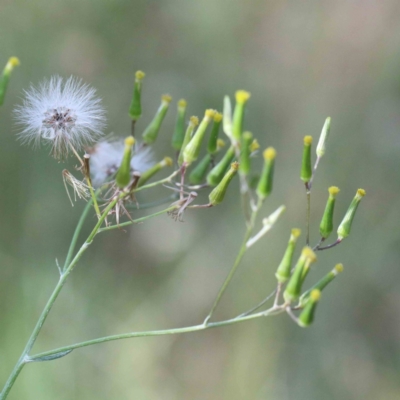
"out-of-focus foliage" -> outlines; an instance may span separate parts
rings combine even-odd
[[[366,189],[368,195],[360,209],[351,236],[338,248],[320,254],[315,276],[322,276],[339,261],[345,265],[345,271],[325,293],[319,307],[316,325],[303,331],[285,318],[269,318],[231,327],[173,337],[135,339],[81,349],[62,359],[25,368],[8,398],[12,399],[211,399],[398,399],[400,395],[400,324],[399,211],[400,47],[399,2],[395,0],[371,1],[204,1],[170,0],[162,1],[98,0],[36,1],[2,0],[0,4],[0,66],[13,54],[21,59],[21,67],[14,72],[0,117],[0,381],[7,377],[57,279],[56,257],[62,262],[82,205],[71,208],[60,177],[65,164],[57,164],[44,148],[34,152],[16,143],[11,112],[23,89],[51,74],[76,75],[97,88],[108,110],[109,131],[125,137],[130,129],[129,109],[135,70],[144,69],[143,106],[144,113],[137,127],[143,129],[153,116],[162,92],[188,101],[188,114],[200,115],[207,106],[222,110],[223,95],[244,88],[252,93],[248,109],[249,129],[260,139],[261,149],[272,144],[278,151],[274,192],[265,207],[265,216],[283,202],[287,207],[286,215],[272,233],[250,251],[215,317],[229,317],[247,309],[275,286],[273,275],[285,248],[291,222],[302,228],[305,218],[305,195],[299,176],[303,136],[312,134],[316,140],[326,116],[333,117],[329,143],[314,182],[312,204],[312,237],[315,242],[328,186],[336,185],[342,188],[336,202],[336,225],[358,186]],[[200,322],[206,316],[215,295],[231,265],[243,234],[239,197],[229,196],[231,201],[215,209],[186,213],[184,223],[176,223],[166,216],[123,231],[104,233],[87,253],[55,305],[35,348],[37,352],[72,342],[125,331],[181,326]],[[175,122],[172,113],[166,119],[157,144],[158,157],[165,156]]]

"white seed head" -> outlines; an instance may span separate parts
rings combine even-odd
[[[120,139],[112,138],[112,139],[99,142],[95,147],[91,149],[90,154],[91,175],[93,186],[98,187],[109,180],[117,172],[122,160],[125,146],[124,139]],[[143,145],[136,142],[130,164],[132,172],[138,171],[142,173],[154,165],[155,163],[152,150],[148,147],[143,147]]]
[[[81,82],[81,80],[72,76],[66,80],[58,76],[54,76],[44,81],[37,87],[31,86],[29,90],[25,91],[25,98],[22,104],[15,109],[15,115],[17,122],[22,128],[18,136],[23,143],[39,145],[41,141],[49,143],[52,147],[52,154],[57,159],[62,159],[67,156],[71,146],[78,151],[84,146],[91,144],[102,136],[105,123],[105,112],[100,100],[96,95],[96,90]]]

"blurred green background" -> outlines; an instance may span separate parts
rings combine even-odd
[[[0,64],[4,66],[9,56],[19,56],[22,65],[14,72],[5,104],[0,110],[1,127],[0,168],[0,384],[4,382],[21,351],[57,279],[56,258],[62,263],[83,204],[71,208],[60,176],[65,165],[48,157],[48,149],[32,150],[16,142],[12,108],[21,101],[23,90],[54,74],[78,76],[97,88],[108,111],[108,132],[127,136],[130,126],[127,113],[136,68],[147,72],[144,87],[144,115],[137,129],[142,129],[151,118],[163,92],[188,101],[190,114],[201,115],[206,107],[221,109],[223,96],[244,88],[252,93],[245,126],[257,136],[262,146],[273,145],[278,152],[274,193],[263,209],[264,217],[282,203],[287,205],[287,212],[271,233],[248,253],[214,318],[234,317],[262,299],[275,286],[274,271],[284,250],[290,227],[304,227],[305,211],[304,189],[298,175],[303,135],[318,136],[325,117],[331,115],[333,121],[327,154],[322,161],[313,188],[312,237],[316,242],[319,222],[330,184],[340,186],[336,217],[338,223],[358,187],[366,188],[367,194],[360,208],[350,237],[336,249],[321,253],[310,282],[325,274],[338,262],[345,264],[345,271],[324,293],[315,325],[305,331],[283,316],[185,335],[120,341],[78,350],[67,357],[51,362],[26,365],[8,399],[138,399],[143,400],[288,399],[400,399],[400,233],[399,228],[400,76],[400,4],[397,0],[357,1],[166,0],[162,1],[96,0],[36,1],[0,0]],[[127,331],[169,328],[201,323],[233,261],[244,232],[236,181],[225,204],[213,209],[187,213],[183,224],[164,216],[127,230],[103,233],[85,254],[53,309],[35,347],[36,352],[87,339]],[[175,114],[170,111],[155,149],[158,158],[171,153],[169,145]],[[141,200],[150,201],[165,195],[166,189],[149,191]],[[95,220],[94,214],[85,228],[86,234]]]

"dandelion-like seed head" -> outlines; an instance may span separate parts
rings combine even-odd
[[[37,87],[32,86],[29,90],[25,91],[25,98],[22,104],[15,109],[16,122],[23,128],[17,136],[25,143],[33,143],[37,145],[43,140],[52,146],[52,154],[57,159],[62,159],[66,157],[71,149],[78,151],[86,145],[92,144],[102,136],[105,123],[105,112],[100,100],[96,95],[95,89],[90,87],[77,78],[71,77],[65,80],[57,75],[44,81]]]

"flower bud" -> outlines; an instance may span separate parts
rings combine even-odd
[[[350,233],[353,220],[358,206],[361,200],[365,195],[366,193],[364,189],[358,189],[356,194],[351,203],[341,223],[338,228],[337,232],[339,241],[346,238]]]
[[[321,157],[325,154],[326,144],[329,135],[331,123],[331,118],[327,117],[323,126],[318,143],[316,149],[316,151],[317,157]]]
[[[320,225],[320,233],[322,238],[327,239],[333,230],[333,216],[336,196],[340,190],[337,186],[333,186],[328,189],[329,195],[323,216]]]
[[[242,133],[244,117],[245,106],[250,97],[251,96],[249,92],[242,90],[238,90],[235,95],[236,99],[236,103],[233,116],[233,137],[236,142],[240,143]]]
[[[142,135],[144,143],[148,144],[152,144],[156,140],[162,123],[168,110],[170,103],[172,99],[170,95],[163,95],[161,99],[161,104],[158,109],[153,119],[145,130]]]
[[[337,275],[343,271],[343,264],[337,264],[332,271],[331,271],[313,286],[308,290],[302,294],[300,298],[299,305],[302,307],[306,304],[309,298],[312,291],[316,289],[320,291],[322,291]]]
[[[236,174],[239,167],[239,162],[235,162],[231,164],[231,168],[229,170],[225,175],[221,181],[212,191],[209,196],[209,198],[210,204],[214,206],[219,204],[223,201],[229,184],[232,179]]]
[[[178,100],[177,113],[175,128],[172,139],[172,147],[177,151],[181,149],[184,140],[185,130],[185,115],[186,111],[187,103],[184,99]]]
[[[122,161],[116,175],[116,183],[119,188],[123,188],[128,185],[131,179],[131,169],[130,164],[132,156],[132,148],[136,140],[131,136],[125,139],[125,147]]]
[[[142,81],[145,76],[145,73],[139,70],[140,71],[136,71],[135,76],[135,80],[132,99],[129,111],[129,114],[132,120],[136,122],[141,116],[142,114],[141,101]]]
[[[20,60],[16,57],[11,57],[8,61],[4,69],[0,78],[0,107],[4,102],[4,100],[9,81],[12,72],[14,68],[20,65]]]
[[[292,260],[296,245],[297,240],[301,233],[300,229],[292,229],[291,234],[286,250],[279,266],[275,274],[276,277],[279,283],[284,283],[289,279],[291,271]]]
[[[169,157],[165,157],[164,159],[153,166],[146,171],[142,173],[140,177],[138,182],[137,187],[141,187],[142,186],[151,178],[158,172],[165,167],[169,167],[173,165],[173,160]]]
[[[219,184],[223,178],[228,168],[235,156],[235,151],[233,146],[231,146],[227,151],[223,157],[214,167],[209,173],[207,176],[207,181],[209,185],[215,186]]]
[[[250,147],[250,153],[254,153],[256,151],[260,148],[260,146],[257,140],[258,139],[254,139],[251,144]]]
[[[288,283],[284,292],[284,298],[286,302],[290,302],[295,301],[299,298],[301,291],[302,284],[304,280],[303,277],[304,268],[306,263],[310,263],[316,260],[315,252],[309,247],[304,247],[297,263],[295,267],[292,275]]]
[[[226,144],[224,140],[222,139],[218,139],[217,142],[217,152],[221,150],[224,146],[225,147]]]
[[[259,198],[264,200],[272,192],[273,184],[274,167],[276,155],[276,151],[273,147],[268,147],[263,153],[264,161],[264,165],[259,182],[257,188],[257,194]]]
[[[208,152],[204,157],[196,166],[191,173],[190,172],[189,179],[190,183],[195,185],[203,183],[205,179],[208,170],[211,162],[211,156]]]
[[[253,141],[253,137],[252,133],[247,131],[248,132],[244,132],[241,141],[240,165],[239,171],[242,175],[247,176],[249,173],[251,169],[251,162],[250,157],[251,151],[250,147]]]
[[[217,153],[217,146],[219,130],[222,122],[222,114],[218,112],[216,112],[213,118],[213,124],[210,136],[208,143],[208,147],[207,149],[208,153],[213,154]]]
[[[184,138],[178,158],[178,164],[181,166],[183,163],[184,159],[183,152],[187,145],[190,141],[192,137],[193,132],[195,128],[199,123],[199,121],[198,117],[194,116],[190,117],[190,118],[188,126],[186,130]]]
[[[211,109],[207,109],[205,113],[204,117],[195,133],[192,138],[188,144],[185,148],[183,154],[183,159],[186,164],[189,165],[193,162],[198,158],[203,140],[208,126],[215,114],[215,111]]]
[[[302,161],[301,174],[300,176],[302,181],[306,183],[309,182],[312,176],[311,155],[311,147],[313,138],[310,136],[305,136],[304,139],[303,156]]]
[[[227,137],[232,141],[233,139],[232,115],[232,109],[231,102],[229,96],[225,96],[224,98],[223,109],[223,130]]]
[[[316,307],[321,297],[321,293],[317,288],[310,293],[310,295],[309,299],[300,315],[298,320],[299,326],[304,327],[304,328],[309,326],[313,323]]]

